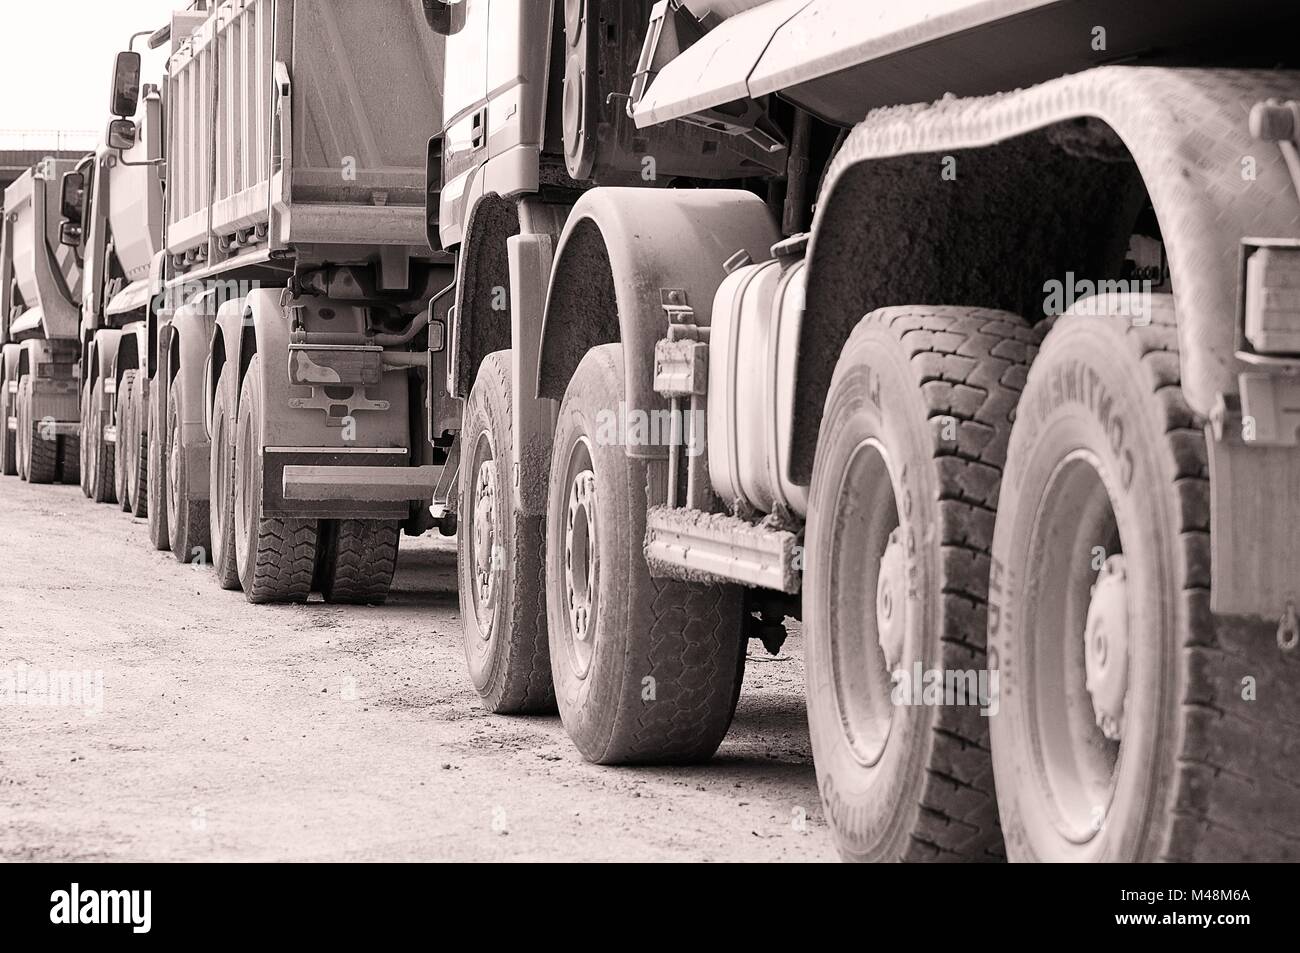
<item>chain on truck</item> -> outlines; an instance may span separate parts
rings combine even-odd
[[[700,761],[713,755],[734,715],[750,636],[778,648],[786,618],[802,619],[812,743],[824,812],[844,856],[859,859],[1294,859],[1300,851],[1294,748],[1300,572],[1300,297],[1300,74],[1277,67],[1296,60],[1294,14],[1277,3],[863,2],[859,0],[421,0],[431,29],[446,38],[443,133],[429,151],[432,243],[458,256],[447,351],[449,396],[467,402],[457,444],[460,485],[434,508],[457,521],[466,652],[474,685],[493,712],[558,711],[583,756],[600,763]],[[997,698],[896,703],[899,684],[913,672],[996,674]],[[668,420],[669,437],[648,440],[611,421]]]

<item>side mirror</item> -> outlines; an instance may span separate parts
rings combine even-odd
[[[117,117],[126,118],[134,116],[137,110],[140,94],[141,68],[142,57],[138,52],[127,51],[118,54],[115,61],[113,87],[110,105],[110,114]]]
[[[60,225],[59,236],[60,245],[77,248],[82,244],[83,230],[82,225],[78,223],[70,221],[65,221]]]
[[[72,223],[81,223],[83,215],[82,207],[84,199],[85,177],[81,172],[72,171],[65,174],[62,179],[61,196],[61,211],[62,217]]]
[[[107,146],[111,149],[119,151],[125,151],[134,147],[137,140],[137,128],[132,120],[123,118],[111,120],[105,139]]]
[[[451,36],[460,32],[465,25],[469,0],[421,0],[427,23],[432,30],[442,36]]]

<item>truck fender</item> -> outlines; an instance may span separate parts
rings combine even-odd
[[[408,376],[403,371],[384,372],[379,385],[366,388],[367,399],[387,402],[387,409],[357,411],[347,428],[328,419],[324,410],[293,405],[293,401],[311,399],[313,388],[291,384],[289,374],[290,317],[283,290],[258,289],[244,299],[241,328],[251,322],[253,335],[239,334],[238,358],[242,379],[254,354],[261,355],[262,406],[268,412],[263,423],[263,447],[339,448],[411,448]],[[232,336],[230,318],[223,307],[221,320],[228,323],[219,327],[229,349]],[[328,305],[323,299],[313,299],[317,304]]]
[[[158,380],[163,386],[159,394],[160,411],[165,417],[170,388],[180,385],[178,397],[183,442],[186,446],[207,443],[203,391],[203,377],[213,326],[213,318],[207,313],[206,299],[200,298],[177,308],[169,320],[159,328],[159,369]]]
[[[582,357],[594,346],[623,342],[628,407],[648,411],[667,409],[668,403],[653,390],[654,346],[667,335],[667,305],[690,307],[696,325],[709,326],[716,292],[726,275],[725,264],[742,252],[754,262],[766,260],[781,235],[768,208],[756,195],[738,190],[664,190],[629,188],[603,188],[588,192],[576,203],[561,237],[547,297],[537,381],[537,396],[560,400]],[[627,446],[629,456],[655,459],[667,456],[667,446]]]
[[[121,329],[113,360],[111,373],[120,388],[122,377],[127,370],[140,368],[141,364],[140,356],[144,354],[145,324],[142,320],[127,325]]]
[[[117,379],[117,367],[123,331],[118,329],[100,329],[94,333],[92,341],[92,375],[89,383],[96,385],[102,379]]]
[[[1064,282],[1072,274],[1118,279],[1133,221],[1145,193],[1156,212],[1173,281],[1178,319],[1184,395],[1194,410],[1208,416],[1220,393],[1235,394],[1242,365],[1233,358],[1240,243],[1246,235],[1297,236],[1300,206],[1278,145],[1252,139],[1247,120],[1254,102],[1300,95],[1300,73],[1281,71],[1259,72],[1107,66],[1003,95],[881,110],[854,129],[828,170],[820,194],[808,259],[807,314],[799,347],[790,477],[803,484],[810,478],[822,410],[840,350],[862,316],[882,306],[933,302],[1001,309],[1043,319],[1046,281]],[[1253,160],[1253,176],[1243,175],[1242,156]]]
[[[21,347],[17,342],[5,343],[0,353],[0,380],[5,382],[16,379]]]

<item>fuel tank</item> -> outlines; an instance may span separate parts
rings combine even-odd
[[[779,258],[737,269],[724,280],[716,295],[710,334],[708,404],[707,417],[710,479],[716,494],[731,507],[741,504],[767,514],[783,508],[803,517],[807,511],[807,488],[788,480],[794,404],[794,386],[799,332],[804,310],[805,266],[801,259]]]

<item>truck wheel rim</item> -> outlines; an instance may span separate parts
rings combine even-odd
[[[600,566],[597,509],[597,484],[589,447],[585,441],[578,441],[570,459],[565,530],[565,588],[569,635],[568,643],[575,672],[579,678],[585,678],[590,668],[596,638]]]
[[[1021,630],[1032,635],[1021,648],[1025,655],[1022,703],[1027,706],[1032,774],[1052,822],[1062,837],[1076,844],[1087,843],[1101,830],[1114,798],[1120,768],[1122,721],[1128,678],[1128,631],[1132,608],[1118,521],[1096,459],[1082,450],[1068,457],[1050,477],[1034,517],[1028,565],[1036,567],[1022,607]]]
[[[905,588],[906,558],[888,463],[882,446],[875,440],[864,440],[854,449],[842,474],[831,510],[832,529],[829,550],[829,602],[845,609],[827,613],[831,684],[843,739],[855,760],[865,767],[875,766],[885,751],[893,721],[891,694],[891,662],[899,665],[906,652],[905,637],[910,609]],[[887,659],[885,652],[897,653],[899,658]],[[888,608],[880,600],[889,599]]]
[[[489,436],[485,433],[480,435],[474,458],[478,465],[475,474],[472,507],[472,536],[475,606],[481,616],[490,616],[494,609],[497,595],[496,577],[502,568],[496,556],[497,483],[495,459]],[[491,639],[492,625],[484,625],[480,618],[479,635],[485,642]]]

